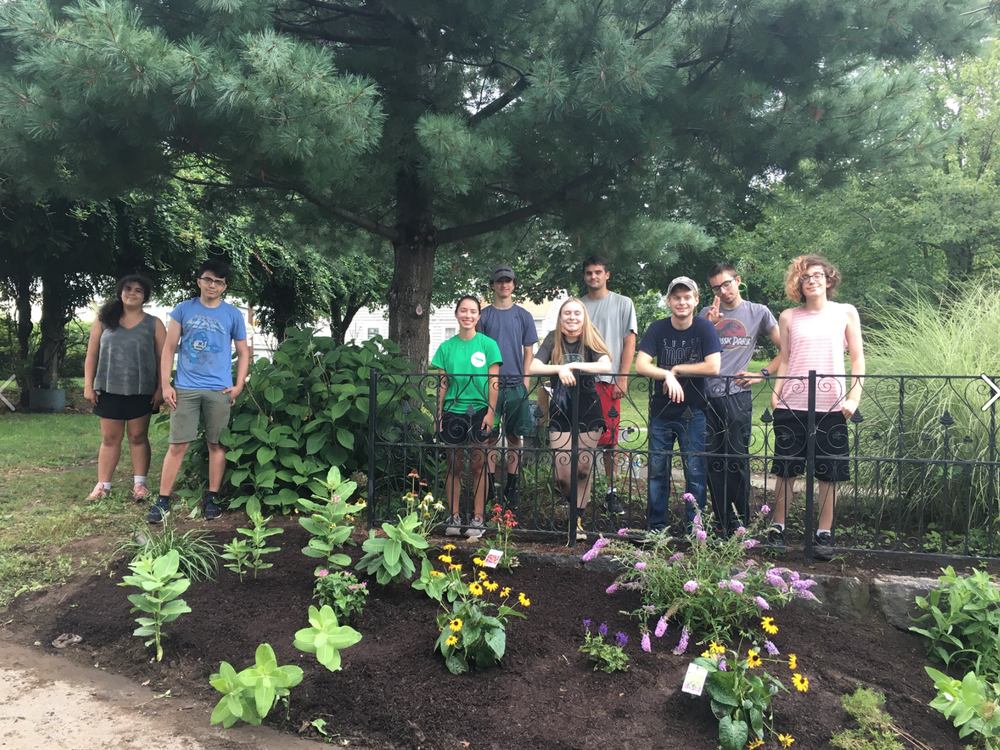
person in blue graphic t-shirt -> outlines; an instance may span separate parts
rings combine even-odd
[[[240,310],[222,300],[227,284],[229,268],[223,261],[210,260],[201,265],[197,278],[200,296],[183,302],[172,311],[160,363],[163,401],[171,408],[169,446],[163,465],[158,499],[150,508],[147,518],[148,523],[160,523],[170,512],[169,497],[189,445],[196,438],[200,420],[204,417],[206,441],[208,446],[209,484],[204,506],[204,517],[209,520],[219,517],[222,511],[218,496],[225,468],[225,449],[219,442],[222,429],[227,425],[231,407],[242,390],[247,375],[249,356],[244,318]],[[237,376],[233,379],[231,351],[235,347],[237,355]],[[169,384],[175,352],[177,356],[177,369],[174,385]]]

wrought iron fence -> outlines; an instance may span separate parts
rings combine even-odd
[[[698,423],[699,413],[726,403],[737,408],[713,413],[689,445],[675,444],[672,451],[650,450],[663,446],[663,417],[650,417],[650,392],[662,384],[631,375],[619,409],[604,414],[617,425],[615,448],[593,448],[591,437],[573,429],[560,446],[550,443],[549,389],[537,378],[513,399],[531,408],[530,428],[509,431],[501,419],[485,443],[470,437],[452,445],[442,433],[439,388],[443,374],[372,373],[370,384],[369,459],[368,486],[370,524],[397,517],[406,491],[429,492],[450,509],[445,483],[451,459],[461,482],[452,488],[459,512],[466,521],[475,511],[477,485],[482,485],[486,519],[496,503],[507,509],[513,501],[521,531],[567,534],[580,517],[587,532],[615,533],[622,528],[636,534],[650,527],[650,485],[666,488],[667,533],[682,535],[689,521],[685,499],[685,470],[703,462],[709,485],[707,508],[721,505],[743,523],[773,501],[774,478],[771,471],[780,430],[776,430],[773,396],[776,377],[757,383],[741,395],[735,379],[727,378],[727,395],[703,408],[686,408],[677,419],[682,427]],[[804,464],[787,517],[789,544],[801,544],[809,558],[812,554],[817,482],[836,461],[846,461],[849,478],[837,482],[836,525],[838,547],[846,551],[943,556],[997,557],[1000,550],[1000,523],[996,404],[984,408],[993,392],[980,376],[871,376],[866,377],[859,410],[835,433],[835,441],[847,441],[846,454],[819,439],[823,429],[815,410],[781,414],[797,423],[806,443]],[[815,372],[806,377],[785,380],[807,394],[812,405],[828,379]],[[570,424],[576,424],[580,388],[590,386],[583,378],[569,393]],[[740,496],[741,470],[750,482],[748,508],[733,508],[732,499]],[[472,476],[472,456],[496,467],[492,479],[484,471]],[[582,483],[589,501],[579,514],[575,503],[564,498],[576,496]],[[517,462],[516,495],[507,489],[507,470]],[[742,409],[750,413],[749,425],[739,422]],[[608,493],[613,487],[620,513]],[[458,415],[472,420],[473,409]]]

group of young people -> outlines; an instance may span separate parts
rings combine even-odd
[[[587,295],[562,302],[555,328],[533,353],[538,336],[531,316],[512,300],[516,276],[510,265],[499,264],[492,273],[493,303],[484,309],[476,297],[462,297],[455,311],[461,331],[440,346],[431,364],[441,370],[438,407],[440,439],[450,446],[446,487],[451,513],[445,533],[478,537],[484,531],[483,504],[494,487],[495,449],[502,424],[508,448],[507,477],[502,489],[508,508],[518,508],[519,448],[532,427],[528,398],[530,376],[548,376],[548,388],[540,392],[539,403],[546,416],[555,477],[566,502],[575,502],[582,514],[589,500],[594,458],[602,451],[609,484],[603,503],[610,514],[623,513],[614,482],[621,405],[634,359],[636,373],[655,382],[650,398],[648,527],[654,534],[667,528],[672,462],[675,445],[682,459],[686,491],[696,499],[687,509],[688,521],[706,507],[709,489],[717,531],[726,535],[749,523],[752,385],[772,378],[770,407],[774,417],[774,511],[767,542],[780,549],[786,545],[785,518],[795,478],[804,474],[809,417],[809,371],[819,374],[813,403],[816,444],[815,475],[819,481],[819,518],[815,540],[816,557],[830,557],[834,544],[833,521],[837,482],[849,479],[847,421],[856,411],[863,387],[865,365],[859,315],[853,306],[832,301],[842,276],[828,260],[814,254],[795,257],[786,274],[785,295],[801,305],[785,310],[777,321],[766,306],[742,298],[742,279],[734,266],[722,262],[707,274],[714,301],[700,310],[699,284],[685,275],[674,279],[666,290],[670,315],[651,324],[639,341],[635,307],[629,298],[609,290],[610,266],[605,257],[591,256],[582,263]],[[459,512],[464,452],[469,446],[473,512],[465,525]],[[767,338],[779,351],[759,373],[746,370],[759,340]],[[575,463],[568,458],[575,425],[579,449]],[[850,386],[846,383],[845,350],[851,359]],[[577,473],[576,498],[569,498],[573,471]],[[577,537],[586,536],[578,520]]]

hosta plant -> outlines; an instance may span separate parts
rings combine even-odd
[[[136,586],[141,592],[127,596],[133,605],[132,612],[140,611],[148,615],[135,618],[139,625],[133,634],[137,636],[152,636],[144,643],[147,647],[155,643],[157,661],[161,661],[163,656],[162,640],[166,637],[161,626],[192,610],[180,597],[188,588],[191,582],[179,572],[179,556],[177,550],[171,550],[158,558],[140,554],[129,566],[133,573],[124,577],[121,586]]]
[[[219,672],[211,676],[209,684],[224,695],[211,714],[210,724],[222,723],[227,729],[240,719],[252,725],[259,725],[279,700],[286,700],[290,689],[299,684],[303,677],[302,669],[293,665],[279,666],[272,647],[268,644],[261,644],[256,650],[254,665],[238,672],[227,662],[221,662]]]

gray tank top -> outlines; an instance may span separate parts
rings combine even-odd
[[[158,385],[155,345],[156,318],[147,313],[140,322],[131,328],[119,327],[115,330],[104,328],[101,336],[98,363],[94,386],[95,391],[124,395],[153,394]]]

